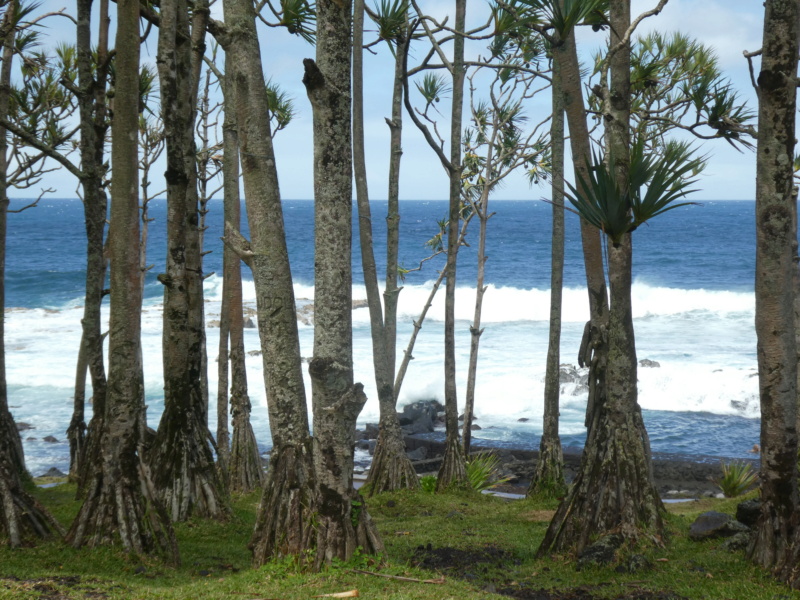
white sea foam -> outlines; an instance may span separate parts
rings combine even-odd
[[[636,283],[632,289],[638,356],[660,362],[660,368],[639,368],[640,403],[644,409],[706,412],[723,415],[759,416],[752,293],[720,292],[663,288]],[[490,286],[486,291],[475,406],[483,437],[500,439],[510,431],[538,433],[541,429],[544,368],[548,337],[549,291]],[[82,309],[73,303],[59,310],[13,309],[6,313],[6,332],[9,402],[16,419],[36,426],[26,447],[30,469],[36,474],[54,464],[64,471],[69,454],[64,433],[70,417]],[[442,330],[444,292],[442,288],[420,333],[399,399],[400,405],[422,399],[443,399]],[[162,310],[160,299],[146,301],[142,317],[143,350],[149,423],[155,427],[163,405],[161,346]],[[362,423],[378,420],[378,406],[372,369],[368,309],[354,310],[354,362],[356,378],[364,383],[368,401],[359,419]],[[565,289],[561,363],[574,363],[588,309],[586,289]],[[457,289],[457,353],[459,400],[463,405],[469,347],[469,326],[474,308],[474,289]],[[407,285],[400,295],[397,360],[402,359],[405,346],[430,289],[429,285]],[[268,426],[261,357],[254,355],[247,358],[254,427],[260,439],[265,439]],[[562,393],[561,430],[565,435],[581,433],[587,394],[567,385]],[[208,327],[210,414],[215,422],[218,328]],[[207,321],[218,318],[222,279],[215,275],[205,281]],[[306,358],[312,354],[313,326],[300,326],[301,352]],[[295,285],[298,304],[313,302],[313,287]],[[245,330],[247,351],[259,350],[257,330]],[[255,295],[252,282],[244,281],[244,300],[254,307]],[[363,286],[356,285],[352,297],[366,298]],[[62,442],[48,445],[40,439],[51,434]]]

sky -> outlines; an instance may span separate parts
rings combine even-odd
[[[663,33],[679,32],[690,35],[714,49],[723,72],[754,112],[758,108],[743,51],[755,51],[761,46],[763,4],[754,0],[670,0],[660,15],[644,20],[637,33],[657,30]],[[284,29],[261,26],[260,37],[265,75],[295,100],[296,115],[289,127],[275,135],[275,146],[282,197],[286,199],[313,199],[313,150],[311,109],[302,82],[304,58],[314,58],[315,48]],[[365,53],[365,129],[369,193],[371,199],[386,199],[388,186],[389,129],[384,120],[390,115],[393,60],[385,45],[375,46],[375,54]],[[721,139],[702,143],[700,151],[709,156],[708,165],[697,186],[695,200],[754,199],[755,190],[755,153],[750,151],[739,152]],[[448,187],[447,176],[436,156],[408,117],[404,115],[403,156],[401,170],[400,195],[403,200],[447,199]],[[543,186],[530,186],[525,176],[511,175],[493,194],[494,199],[536,200],[549,196],[549,191]],[[582,62],[589,64],[591,55],[605,45],[604,35],[582,27],[577,39]],[[526,115],[531,123],[539,123],[550,114],[549,94],[545,92],[525,104]],[[74,197],[75,183],[66,172],[57,172],[47,176],[41,186],[56,188],[57,196]],[[46,34],[48,42],[73,41],[75,27],[66,19],[60,18],[51,22]],[[488,13],[486,0],[470,0],[468,7],[468,27],[484,22]],[[453,12],[453,2],[444,0],[423,1],[421,5],[427,13],[442,19]],[[655,7],[657,0],[632,0],[632,16]],[[443,98],[440,107],[439,126],[444,133],[448,131],[448,98]],[[152,63],[157,41],[154,35],[143,47],[143,60]],[[48,10],[63,8],[74,12],[72,2],[47,0],[43,6]],[[485,52],[485,43],[474,42],[468,46],[468,54],[473,57]],[[426,50],[420,41],[412,50],[410,64],[420,59]],[[212,8],[212,16],[222,20],[222,6],[219,0]],[[364,40],[375,39],[368,20]],[[420,97],[411,86],[418,107]],[[157,165],[154,176],[161,172]]]

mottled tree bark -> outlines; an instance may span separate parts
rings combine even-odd
[[[197,169],[194,130],[196,111],[194,88],[198,83],[192,79],[192,47],[189,23],[189,11],[186,0],[164,0],[161,6],[157,63],[159,75],[167,161],[167,248],[166,273],[157,277],[164,286],[163,360],[164,364],[164,410],[153,446],[148,454],[156,491],[174,521],[182,521],[193,515],[221,518],[229,513],[224,487],[220,482],[209,443],[206,404],[202,386],[204,341],[202,270],[198,221]]]
[[[254,565],[260,565],[274,557],[291,554],[300,556],[315,545],[313,493],[315,484],[293,288],[287,249],[274,153],[270,131],[268,104],[252,3],[247,0],[224,0],[225,25],[215,24],[221,29],[218,39],[228,55],[226,77],[235,88],[234,98],[248,221],[251,234],[249,243],[231,225],[226,225],[225,242],[233,247],[253,271],[265,383],[273,445],[267,476],[251,543]]]
[[[608,329],[608,352],[604,400],[590,407],[587,439],[580,468],[569,494],[557,510],[538,552],[573,550],[579,552],[595,538],[614,531],[633,543],[645,536],[659,543],[663,533],[663,506],[654,484],[649,443],[638,403],[637,366],[631,304],[632,269],[632,238],[628,232],[618,244],[608,240],[608,265],[611,296]],[[630,25],[630,0],[612,0],[610,4],[610,83],[603,92],[606,154],[614,157],[619,185],[624,189],[628,186],[630,134],[630,43],[620,44]]]
[[[119,0],[116,46],[127,50],[117,54],[115,110],[112,128],[112,155],[113,179],[110,234],[111,242],[111,298],[108,389],[101,438],[101,452],[93,459],[92,476],[86,487],[86,497],[67,537],[72,546],[96,546],[119,541],[127,552],[138,554],[161,552],[175,562],[179,561],[176,541],[169,518],[155,496],[148,470],[142,459],[142,428],[144,412],[141,341],[141,293],[138,258],[138,187],[137,142],[139,98],[139,39],[138,26],[139,4],[134,0]]]
[[[368,193],[364,140],[363,97],[363,36],[364,0],[355,0],[353,52],[353,154],[362,265],[369,309],[373,352],[373,362],[380,414],[379,434],[365,489],[368,495],[399,489],[418,487],[418,477],[405,452],[405,444],[397,415],[394,385],[397,298],[399,291],[397,284],[397,258],[399,238],[399,191],[400,141],[402,122],[402,53],[397,52],[395,78],[393,89],[392,120],[388,120],[391,133],[389,201],[387,221],[387,266],[384,299],[386,310],[384,315],[378,285],[372,233],[372,219]]]
[[[77,60],[79,83],[80,142],[83,202],[87,240],[86,269],[86,286],[82,324],[82,335],[76,377],[73,415],[67,434],[70,444],[70,477],[78,481],[80,494],[89,472],[84,459],[88,456],[99,452],[99,433],[102,429],[102,416],[105,410],[106,376],[104,361],[101,310],[106,274],[104,235],[107,216],[107,198],[104,186],[105,168],[105,140],[108,128],[108,119],[105,93],[109,69],[108,48],[108,0],[100,0],[97,46],[93,48],[91,19],[93,0],[77,0]],[[84,412],[86,368],[91,376],[93,416],[84,440],[85,423]],[[96,53],[96,64],[92,53]]]
[[[446,438],[443,460],[437,477],[437,491],[453,485],[460,485],[466,480],[465,461],[459,438],[455,351],[455,307],[456,267],[459,242],[459,228],[461,209],[462,175],[461,151],[463,104],[463,91],[465,75],[464,62],[464,37],[457,32],[465,32],[466,10],[466,0],[456,0],[455,29],[452,68],[452,102],[450,140],[449,199],[449,219],[448,223],[445,302],[444,346],[445,412]]]
[[[34,539],[44,539],[56,534],[63,536],[65,532],[63,528],[47,509],[24,489],[24,477],[20,474],[16,459],[18,450],[14,436],[6,434],[12,430],[16,433],[15,422],[8,411],[3,398],[0,402],[0,541],[5,540],[12,547],[18,547]]]
[[[564,113],[564,97],[561,79],[561,68],[562,52],[553,52],[552,73],[552,118],[550,132],[552,164],[551,182],[552,218],[551,259],[551,282],[549,336],[545,378],[543,427],[536,469],[528,491],[529,495],[539,494],[559,497],[567,490],[563,468],[563,455],[559,433],[560,371],[561,318],[562,308],[565,234],[564,227],[564,170],[565,148]]]
[[[361,497],[353,488],[352,482],[356,419],[366,401],[362,385],[354,382],[352,356],[352,283],[351,260],[352,220],[352,158],[350,77],[351,73],[351,1],[321,0],[317,5],[316,61],[304,59],[305,74],[303,79],[313,112],[314,138],[315,256],[315,308],[314,353],[309,368],[312,383],[314,464],[317,481],[316,567],[329,563],[334,559],[348,560],[359,545],[365,553],[383,552],[383,545]]]
[[[221,322],[226,322],[225,334],[220,330],[220,386],[218,396],[218,446],[223,434],[227,435],[227,415],[222,413],[227,405],[227,367],[225,379],[226,389],[222,387],[222,369],[230,363],[230,402],[232,417],[233,433],[228,464],[228,474],[230,489],[237,492],[246,493],[263,485],[264,475],[256,439],[250,420],[251,407],[248,391],[245,358],[241,268],[239,258],[226,245],[223,258],[223,305]],[[225,120],[223,126],[223,141],[224,215],[226,223],[239,230],[241,219],[239,184],[239,149],[234,107],[233,88],[226,79],[223,83],[225,87],[226,100],[231,109],[225,111]],[[223,338],[230,336],[230,361],[226,360],[228,349],[227,343],[223,346]],[[226,72],[233,71],[226,54]]]
[[[793,193],[793,165],[797,100],[798,44],[800,5],[796,0],[766,0],[765,7],[761,69],[757,80],[759,104],[756,188],[756,276],[755,280],[757,349],[761,414],[761,468],[760,473],[761,513],[748,554],[751,560],[764,567],[774,569],[794,587],[800,587],[800,543],[797,482],[797,350],[795,338],[793,275],[797,266],[793,260],[795,197]]]
[[[5,295],[5,267],[7,224],[7,211],[9,206],[7,177],[8,171],[8,152],[7,133],[4,128],[0,128],[0,440],[6,440],[2,448],[4,459],[8,464],[10,472],[17,477],[28,478],[21,439],[8,407],[4,335]],[[19,6],[17,0],[11,0],[7,5],[0,26],[2,34],[2,63],[0,67],[0,117],[7,118],[9,111],[11,74],[15,40],[16,27],[15,14]]]

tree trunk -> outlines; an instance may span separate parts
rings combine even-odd
[[[640,409],[636,400],[636,368],[630,298],[631,264],[630,235],[626,234],[627,239],[618,247],[609,247],[609,266],[612,297],[608,346],[608,389],[606,402],[595,409],[580,468],[569,494],[559,507],[537,552],[539,556],[573,550],[578,553],[595,539],[612,532],[621,534],[627,541],[635,542],[645,535],[659,543],[663,532],[663,508],[653,480],[648,439],[642,421]]]
[[[449,216],[447,246],[444,346],[445,412],[446,440],[444,454],[437,480],[437,491],[453,485],[462,485],[466,480],[465,462],[458,436],[458,412],[455,352],[455,307],[456,267],[459,238],[458,234],[460,221],[462,184],[461,144],[463,107],[463,92],[465,73],[464,64],[464,37],[458,33],[465,31],[466,9],[466,0],[456,0],[455,30],[452,69],[452,104],[450,142],[450,157]]]
[[[592,405],[586,443],[579,472],[567,497],[560,506],[537,553],[574,549],[579,553],[592,539],[614,531],[633,544],[645,537],[659,543],[663,534],[663,506],[654,484],[649,442],[638,403],[637,366],[631,304],[632,269],[632,238],[628,232],[618,245],[608,241],[608,258],[611,298],[608,328],[608,346],[604,401]],[[619,185],[624,189],[628,186],[628,174],[630,138],[630,46],[629,42],[610,57],[610,86],[604,93],[604,116],[607,156],[614,156]],[[610,4],[611,48],[615,48],[630,25],[630,0],[613,0]]]
[[[358,546],[368,554],[383,552],[383,545],[361,497],[354,491],[352,483],[356,419],[366,401],[362,384],[354,383],[352,359],[352,283],[351,260],[352,218],[352,174],[351,101],[348,91],[351,74],[351,5],[349,1],[323,0],[317,3],[317,27],[316,60],[304,59],[305,74],[303,79],[313,112],[314,136],[315,256],[315,309],[314,354],[308,369],[311,377],[314,420],[313,454],[317,486],[317,530],[316,567],[335,559],[348,560]]]
[[[251,406],[248,393],[245,358],[241,268],[239,258],[226,246],[224,256],[223,304],[227,302],[227,308],[223,307],[223,318],[227,323],[225,338],[230,334],[230,371],[231,387],[230,400],[233,425],[233,433],[228,472],[230,490],[244,494],[263,485],[264,475],[256,439],[250,421]],[[227,103],[231,110],[226,110],[223,128],[223,150],[225,159],[223,163],[225,222],[239,230],[241,221],[241,211],[239,189],[239,153],[233,94],[233,88],[226,77],[224,83]],[[222,432],[227,438],[227,421],[218,406],[219,424],[218,445]],[[227,343],[223,355],[221,330],[220,335],[220,373],[227,362]],[[227,390],[220,385],[218,401],[224,409],[227,404]],[[229,58],[226,54],[226,72],[230,72],[234,69],[227,62]]]
[[[35,538],[46,539],[56,533],[62,537],[65,533],[64,529],[45,507],[26,491],[23,484],[23,479],[16,464],[18,449],[13,435],[8,435],[9,431],[17,432],[14,421],[6,406],[3,398],[0,402],[0,540],[6,539],[10,547],[18,547]],[[4,236],[1,242],[6,242]]]
[[[564,225],[564,165],[565,143],[564,118],[564,95],[561,80],[561,62],[562,52],[553,52],[552,101],[553,111],[550,132],[552,159],[552,212],[551,285],[549,335],[545,380],[543,426],[538,459],[528,494],[559,497],[567,491],[563,469],[563,455],[559,434],[560,364],[561,324],[565,236]]]
[[[164,376],[164,410],[153,446],[148,454],[156,491],[174,521],[182,521],[193,515],[221,518],[229,513],[223,486],[219,480],[209,442],[206,405],[202,384],[204,341],[202,270],[198,222],[196,153],[194,131],[196,109],[191,67],[192,46],[189,34],[189,11],[185,0],[166,0],[162,3],[157,62],[159,74],[167,160],[167,246],[166,273],[158,278],[164,286],[164,321],[163,344]]]
[[[79,350],[76,371],[76,377],[73,401],[73,414],[66,432],[70,450],[69,480],[77,482],[80,476],[82,462],[85,451],[85,438],[86,432],[85,413],[86,379],[88,368],[88,362],[86,358],[86,345],[81,342]]]
[[[96,546],[119,540],[127,552],[139,555],[151,552],[163,552],[174,562],[179,562],[176,540],[169,518],[155,497],[148,470],[142,459],[142,421],[144,413],[141,341],[141,294],[138,259],[138,188],[137,143],[139,96],[139,38],[138,27],[139,3],[133,0],[121,0],[118,4],[117,47],[127,49],[117,55],[115,111],[112,132],[113,183],[111,221],[111,299],[108,390],[101,441],[102,452],[93,458],[93,475],[87,486],[87,496],[66,539],[74,546]]]
[[[800,587],[800,578],[796,567],[800,558],[800,536],[797,487],[797,351],[795,337],[793,276],[797,266],[793,260],[792,244],[796,242],[792,225],[796,208],[793,177],[798,59],[798,20],[800,9],[796,0],[766,0],[761,66],[758,81],[759,104],[756,195],[756,324],[761,414],[761,468],[760,473],[761,513],[748,554],[751,560],[764,567],[776,570],[782,578],[794,587]]]
[[[227,0],[224,4],[225,24],[220,40],[226,52],[227,78],[234,87],[234,98],[248,221],[252,240],[248,243],[232,225],[226,224],[225,242],[232,246],[251,268],[256,291],[259,333],[273,447],[269,467],[251,544],[254,565],[259,566],[273,557],[289,554],[301,555],[314,547],[313,525],[314,509],[312,498],[315,484],[293,288],[287,249],[274,153],[270,131],[268,104],[253,6],[249,0]]]
[[[72,419],[67,434],[70,441],[70,477],[78,479],[78,493],[82,492],[89,470],[85,462],[88,456],[99,451],[99,433],[102,428],[107,383],[104,361],[101,309],[106,275],[106,260],[104,242],[104,234],[107,215],[107,197],[104,188],[105,139],[108,127],[108,120],[105,96],[108,74],[108,0],[101,0],[96,64],[92,55],[94,51],[91,38],[91,27],[92,0],[78,0],[77,57],[80,93],[78,99],[80,116],[82,185],[87,245],[86,282],[79,361],[76,371],[75,405]],[[84,396],[86,367],[89,371],[92,385],[93,421],[99,417],[98,423],[91,423],[84,439]]]
[[[586,415],[586,427],[591,425],[594,407],[604,402],[605,389],[606,345],[604,341],[608,320],[608,301],[600,231],[581,218],[581,235],[590,311],[590,319],[585,328],[578,357],[579,366],[589,366],[589,393]],[[575,179],[588,178],[591,149],[582,89],[582,85],[574,31],[570,31],[562,43],[555,46],[554,51],[558,54],[564,95],[564,106],[568,127]]]
[[[0,127],[0,539],[7,538],[10,547],[18,547],[31,538],[48,538],[55,532],[63,535],[65,531],[43,506],[24,490],[23,482],[30,478],[25,468],[23,450],[19,434],[8,406],[5,361],[4,317],[5,311],[5,269],[7,226],[7,212],[9,201],[7,194],[7,131]],[[0,68],[0,117],[7,118],[9,110],[9,90],[16,24],[15,17],[18,7],[16,0],[7,3],[0,27],[4,35],[2,41],[2,64]]]
[[[485,265],[487,258],[485,250],[488,220],[491,216],[488,211],[488,204],[489,188],[486,186],[478,203],[476,211],[480,220],[477,259],[477,274],[475,307],[473,321],[470,327],[471,338],[465,406],[463,420],[463,428],[462,439],[464,456],[469,457],[471,441],[471,431],[474,415],[475,389],[476,385],[479,344],[483,330],[481,322],[483,298],[486,290],[485,282]],[[490,147],[486,164],[491,164],[493,160],[491,147]]]
[[[380,413],[379,435],[365,488],[367,495],[405,488],[417,488],[419,484],[415,471],[405,452],[405,444],[397,415],[393,383],[395,363],[397,290],[397,259],[399,210],[398,197],[399,159],[401,154],[399,136],[401,125],[394,118],[401,108],[402,80],[394,82],[391,129],[390,185],[387,224],[387,268],[384,298],[386,305],[386,320],[383,315],[373,245],[371,211],[368,192],[364,142],[363,99],[363,36],[364,0],[355,0],[353,52],[353,155],[362,266],[369,309],[373,351],[373,362]],[[403,65],[399,51],[396,56],[396,63]]]

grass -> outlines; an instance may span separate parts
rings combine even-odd
[[[469,491],[435,494],[420,491],[379,495],[369,501],[369,509],[381,532],[388,551],[384,561],[358,555],[348,564],[337,564],[318,574],[302,573],[291,560],[280,561],[252,570],[247,546],[255,516],[258,494],[236,498],[233,517],[226,523],[196,520],[176,526],[183,562],[180,568],[165,567],[154,559],[141,561],[114,549],[74,550],[56,541],[14,550],[0,546],[0,598],[76,599],[213,599],[226,598],[291,600],[358,590],[359,597],[402,600],[501,598],[492,590],[523,590],[556,589],[567,599],[570,592],[584,591],[582,598],[617,598],[637,593],[669,591],[677,597],[689,598],[766,600],[800,598],[799,594],[774,581],[768,574],[749,564],[741,553],[723,552],[720,541],[691,542],[687,535],[690,523],[705,509],[733,513],[738,500],[714,499],[670,505],[669,525],[671,534],[667,547],[645,550],[653,568],[632,574],[618,573],[613,567],[594,567],[577,572],[569,557],[537,558],[533,557],[557,502],[521,500],[511,502]],[[65,523],[69,523],[80,507],[73,499],[74,487],[65,485],[37,491],[37,496]],[[363,574],[359,570],[420,580],[440,580],[444,583],[422,583]]]

